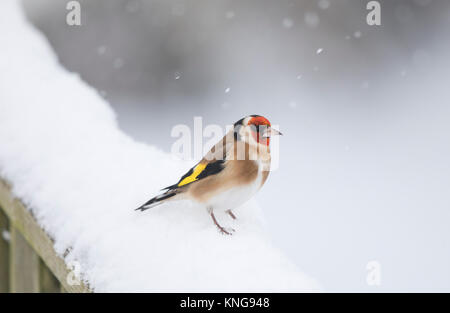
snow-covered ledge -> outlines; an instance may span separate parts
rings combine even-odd
[[[317,290],[316,282],[302,273],[272,245],[262,226],[260,210],[253,201],[236,211],[240,218],[233,227],[238,231],[232,237],[220,235],[203,210],[187,202],[163,206],[142,213],[132,210],[164,186],[176,180],[188,165],[153,147],[135,141],[119,130],[113,110],[97,93],[74,73],[70,73],[61,66],[43,35],[28,24],[17,0],[1,0],[0,36],[2,43],[0,51],[0,176],[12,186],[12,192],[31,212],[40,226],[53,240],[53,249],[66,263],[74,261],[79,262],[83,280],[95,291],[103,292],[116,291],[236,291],[306,291]]]

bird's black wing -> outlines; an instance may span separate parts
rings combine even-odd
[[[178,183],[167,187],[162,190],[171,190],[179,188],[212,175],[218,174],[220,172],[224,169],[225,160],[217,160],[212,162],[207,163],[203,161],[199,163],[193,167],[185,174],[181,178]]]

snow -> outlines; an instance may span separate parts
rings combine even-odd
[[[118,128],[115,114],[105,100],[78,76],[63,69],[43,36],[27,24],[16,0],[1,0],[0,7],[3,17],[0,21],[1,46],[0,59],[0,175],[12,185],[14,194],[30,208],[40,224],[54,240],[57,253],[62,256],[67,251],[66,262],[79,264],[83,280],[96,292],[126,291],[310,291],[319,289],[316,281],[304,274],[272,244],[264,229],[263,217],[259,207],[252,201],[235,211],[239,219],[235,222],[223,215],[217,216],[225,226],[231,226],[237,230],[232,237],[220,235],[204,210],[188,202],[180,202],[157,207],[143,213],[132,210],[163,188],[174,182],[191,164],[180,161],[158,149],[135,141]],[[283,207],[270,208],[282,212]]]
[[[3,230],[1,236],[2,234],[2,239],[7,242],[9,242],[11,238],[10,232],[6,230]]]

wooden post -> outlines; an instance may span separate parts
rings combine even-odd
[[[9,247],[8,240],[9,230],[8,221],[7,217],[0,208],[0,293],[5,293],[9,292]]]
[[[48,268],[41,258],[40,261],[40,270],[39,274],[40,286],[40,292],[45,293],[59,293],[61,288],[60,285],[59,281],[57,279]]]
[[[39,225],[30,211],[25,208],[21,201],[14,197],[8,184],[0,178],[0,205],[8,217],[10,228],[13,226],[17,233],[20,232],[28,243],[45,263],[48,268],[59,281],[67,292],[93,292],[82,282],[78,285],[71,285],[67,283],[67,276],[70,272],[63,259],[57,255],[53,247],[53,241]],[[39,257],[36,261],[32,256],[33,263],[37,263],[35,272],[39,272]],[[10,251],[10,261],[11,267],[13,267],[15,260],[14,256]],[[15,234],[11,233],[11,240],[10,244],[14,243]],[[15,250],[11,246],[9,251]],[[10,271],[10,280],[13,275]],[[39,279],[39,274],[34,275]],[[9,285],[13,285],[12,280]]]
[[[29,293],[39,292],[39,257],[29,245],[17,229],[13,226],[11,226],[10,231],[11,235],[10,244],[10,292]]]

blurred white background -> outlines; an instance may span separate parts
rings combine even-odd
[[[179,123],[193,126],[193,116],[202,116],[204,124],[228,125],[248,114],[262,114],[279,126],[282,132],[280,168],[273,172],[257,198],[267,217],[267,226],[276,245],[292,258],[301,269],[319,280],[326,291],[450,291],[450,92],[449,88],[450,2],[446,0],[413,0],[381,1],[381,26],[366,25],[366,1],[354,0],[269,1],[263,0],[234,1],[154,0],[115,0],[81,1],[82,26],[66,25],[66,0],[23,0],[28,17],[47,37],[65,67],[80,74],[83,79],[96,88],[115,108],[121,128],[133,137],[168,151],[175,139],[170,136],[171,128]],[[381,264],[381,286],[367,286],[366,264],[374,259]]]

